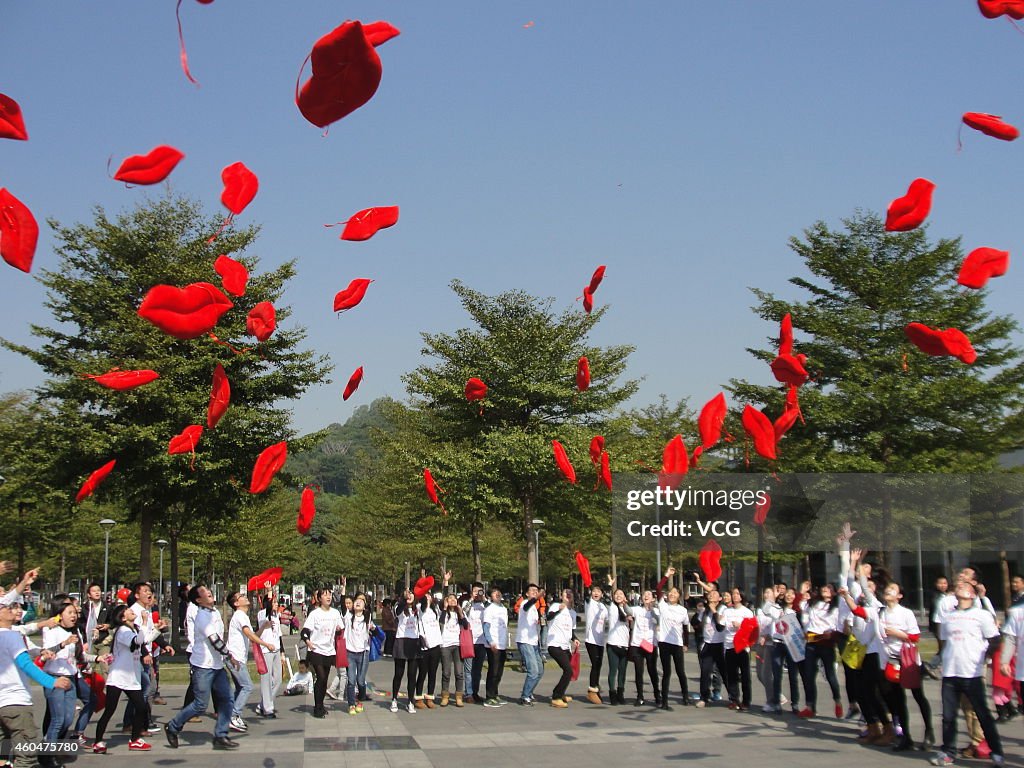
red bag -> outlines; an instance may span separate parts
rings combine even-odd
[[[474,658],[475,652],[472,631],[470,628],[462,628],[460,631],[460,656],[462,660]]]
[[[639,648],[646,653],[651,653],[654,651],[654,647],[651,641],[645,639],[639,644]]]
[[[262,648],[263,647],[255,643],[252,647],[256,667],[258,674],[263,675],[267,674],[268,669]]]
[[[891,683],[899,683],[901,678],[901,668],[895,660],[890,660],[886,665],[884,671],[885,678]]]
[[[335,636],[335,651],[336,653],[335,668],[347,668],[347,649],[344,631],[340,631]]]
[[[94,703],[93,712],[97,713],[102,711],[106,705],[105,678],[98,673],[85,674],[85,678],[91,689]]]
[[[580,673],[580,656],[578,648],[572,653],[570,661],[572,672],[571,681],[574,681],[578,680]]]
[[[904,642],[901,648],[900,662],[901,666],[900,675],[900,684],[903,689],[916,689],[920,688],[922,683],[920,666],[918,662],[918,654],[917,647],[913,644]]]

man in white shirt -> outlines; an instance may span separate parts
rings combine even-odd
[[[991,752],[991,760],[996,766],[1004,763],[1001,741],[986,700],[984,682],[986,660],[991,657],[999,646],[999,633],[992,615],[976,604],[978,590],[968,579],[958,580],[955,590],[957,604],[955,610],[943,612],[940,631],[944,642],[942,663],[943,745],[930,762],[934,765],[950,765],[954,763],[956,752],[957,714],[962,696],[967,698],[973,708]]]
[[[228,626],[226,646],[231,658],[239,662],[238,667],[232,666],[229,670],[236,684],[236,694],[234,700],[230,725],[231,731],[246,732],[248,727],[241,715],[254,687],[247,665],[250,645],[254,642],[270,651],[277,651],[276,647],[263,641],[253,630],[248,614],[250,603],[246,593],[236,593],[229,594],[227,603],[234,611]]]
[[[508,633],[508,612],[503,602],[503,595],[500,589],[494,588],[491,592],[491,601],[485,610],[483,627],[485,640],[488,650],[488,671],[486,683],[486,697],[484,707],[499,707],[504,704],[498,696],[498,691],[503,673],[507,653]]]
[[[526,674],[520,700],[520,705],[533,706],[532,694],[543,674],[543,662],[539,651],[540,635],[540,618],[538,602],[540,594],[537,584],[529,584],[518,612],[517,634],[516,641]]]
[[[482,675],[483,666],[487,653],[487,646],[484,639],[483,628],[483,618],[487,605],[483,584],[479,582],[473,582],[471,590],[471,600],[465,602],[462,607],[465,616],[469,623],[473,638],[474,648],[474,656],[464,660],[464,690],[466,702],[470,703],[482,701],[479,691]]]
[[[183,708],[166,726],[165,734],[170,748],[178,748],[178,736],[191,717],[197,717],[206,711],[211,692],[216,702],[218,717],[214,732],[213,749],[231,750],[238,747],[238,743],[229,738],[229,729],[233,705],[230,682],[224,666],[225,660],[234,667],[239,666],[239,661],[231,657],[224,640],[225,632],[221,616],[214,608],[215,603],[212,592],[204,586],[195,587],[195,602],[198,608],[194,626],[194,637],[190,661],[194,701]]]

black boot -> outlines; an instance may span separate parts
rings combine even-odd
[[[893,746],[892,750],[895,752],[909,751],[914,749],[914,744],[908,733],[904,730],[903,736],[899,739],[898,743]]]
[[[626,704],[624,696],[624,688],[618,688],[616,692],[617,698],[616,704],[624,706]]]

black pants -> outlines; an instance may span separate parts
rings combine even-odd
[[[310,651],[307,655],[306,660],[314,676],[314,684],[313,688],[314,698],[314,713],[319,713],[325,711],[324,702],[330,676],[334,668],[336,657],[324,655]]]
[[[674,663],[684,702],[688,699],[688,688],[684,668],[684,650],[683,646],[665,642],[660,642],[659,647],[659,652],[662,668],[662,681],[661,692],[663,699],[667,700],[669,690],[672,667]]]
[[[441,646],[436,646],[427,650],[423,650],[419,660],[416,684],[416,697],[422,697],[424,693],[424,683],[427,682],[427,694],[433,697],[436,686],[436,676],[441,657]]]
[[[562,648],[552,646],[547,648],[549,656],[557,663],[561,670],[561,675],[552,693],[552,700],[561,699],[565,697],[567,689],[572,677],[571,656],[570,651]]]
[[[910,729],[908,709],[905,693],[899,682],[894,683],[887,679],[883,673],[879,680],[879,691],[892,717],[898,720],[902,727],[904,740],[910,740]]]
[[[643,677],[645,665],[652,685],[654,698],[656,702],[660,701],[660,688],[657,673],[657,657],[654,650],[645,651],[636,645],[629,649],[633,660],[635,677],[636,693],[638,699],[643,699],[644,682]]]
[[[483,673],[483,668],[484,662],[488,654],[488,650],[484,644],[474,644],[474,653],[469,684],[474,700],[478,699],[480,695],[479,690]]]
[[[727,679],[725,667],[724,643],[713,643],[705,642],[698,652],[700,667],[700,696],[702,701],[707,702],[711,700],[712,676],[715,668],[723,679]]]
[[[930,704],[925,695],[923,689],[923,685],[924,673],[921,674],[922,681],[922,685],[917,688],[911,689],[913,697],[919,708],[925,727],[926,735],[930,735],[933,733],[932,722],[932,714]]]
[[[852,676],[856,699],[865,720],[869,725],[877,723],[889,724],[878,691],[878,683],[881,672],[879,664],[879,657],[877,653],[871,653],[865,655],[861,668],[856,670],[847,668],[847,674]]]
[[[392,655],[396,634],[396,630],[385,630],[385,638],[382,650],[382,655],[388,656]]]
[[[608,679],[610,691],[620,691],[624,688],[628,662],[627,663],[628,651],[626,647],[611,645],[607,645],[608,652],[609,668]]]
[[[589,687],[593,690],[600,690],[600,677],[604,651],[604,646],[588,643],[585,644],[591,666],[589,677]]]
[[[134,711],[131,725],[132,729],[132,740],[139,740],[149,721],[149,710],[141,690],[123,690],[114,686],[106,685],[106,705],[102,716],[97,724],[96,731],[96,742],[103,741],[106,727],[116,711],[122,692],[134,706]]]
[[[505,649],[499,649],[490,648],[488,651],[488,669],[486,681],[486,699],[492,699],[497,698],[500,684],[503,674],[507,653]]]
[[[413,701],[416,687],[417,673],[421,659],[417,657],[409,659],[394,659],[394,671],[392,687],[392,698],[396,700],[401,687],[401,683],[403,675],[407,670],[407,694],[410,702]]]
[[[970,678],[944,677],[942,681],[942,703],[943,707],[942,718],[942,752],[952,756],[956,754],[957,720],[961,695],[965,696],[972,705],[993,756],[1003,755],[1002,744],[994,721],[987,704],[983,678]]]
[[[816,684],[818,663],[820,661],[824,669],[825,676],[835,702],[841,701],[840,691],[835,669],[835,647],[827,641],[816,643],[808,643],[805,650],[805,658],[802,664],[805,697],[808,708],[817,711],[817,688]]]
[[[726,649],[725,654],[726,684],[731,702],[747,707],[750,706],[752,696],[751,685],[751,675],[748,651],[737,652],[733,649]]]

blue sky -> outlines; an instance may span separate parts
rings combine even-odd
[[[1024,39],[1003,20],[985,20],[972,2],[858,2],[855,6],[816,2],[361,3],[184,1],[182,15],[192,69],[202,88],[188,84],[178,64],[174,2],[6,2],[1,6],[0,90],[22,104],[31,141],[0,141],[0,180],[42,220],[89,221],[93,205],[117,212],[162,189],[127,188],[107,178],[106,164],[166,142],[186,152],[169,183],[219,212],[220,168],[241,159],[260,176],[260,193],[238,220],[264,228],[254,250],[266,268],[295,257],[300,272],[285,296],[314,348],[332,357],[335,383],[311,391],[293,407],[299,431],[346,419],[355,407],[381,395],[403,396],[400,375],[420,363],[421,331],[452,331],[468,321],[447,285],[453,277],[489,294],[516,287],[570,307],[598,263],[609,267],[595,303],[611,307],[593,339],[598,344],[636,344],[628,375],[644,379],[633,405],[688,396],[697,408],[733,376],[769,383],[771,372],[744,352],[778,331],[752,314],[750,285],[795,298],[786,278],[804,271],[786,241],[819,218],[834,224],[859,207],[881,211],[919,175],[937,182],[929,229],[931,237],[963,235],[965,250],[985,245],[1011,250],[1011,272],[991,283],[991,309],[1019,317],[1024,283],[1019,267],[1023,143],[1002,143],[965,128],[963,152],[955,150],[959,117],[965,111],[991,112],[1024,126],[1024,104],[1017,75],[1024,66]],[[391,21],[403,34],[378,49],[385,72],[372,102],[322,133],[303,119],[292,102],[298,69],[314,42],[347,18]],[[29,323],[48,324],[42,288],[30,277],[3,265],[4,336],[29,343]],[[400,205],[400,223],[364,243],[346,243],[324,226],[371,205]],[[0,350],[0,392],[39,383],[41,371],[12,353]],[[361,307],[338,318],[331,311],[332,296],[357,276],[376,280]],[[57,266],[46,224],[33,271]],[[346,404],[339,396],[350,372],[365,367],[364,384]]]

